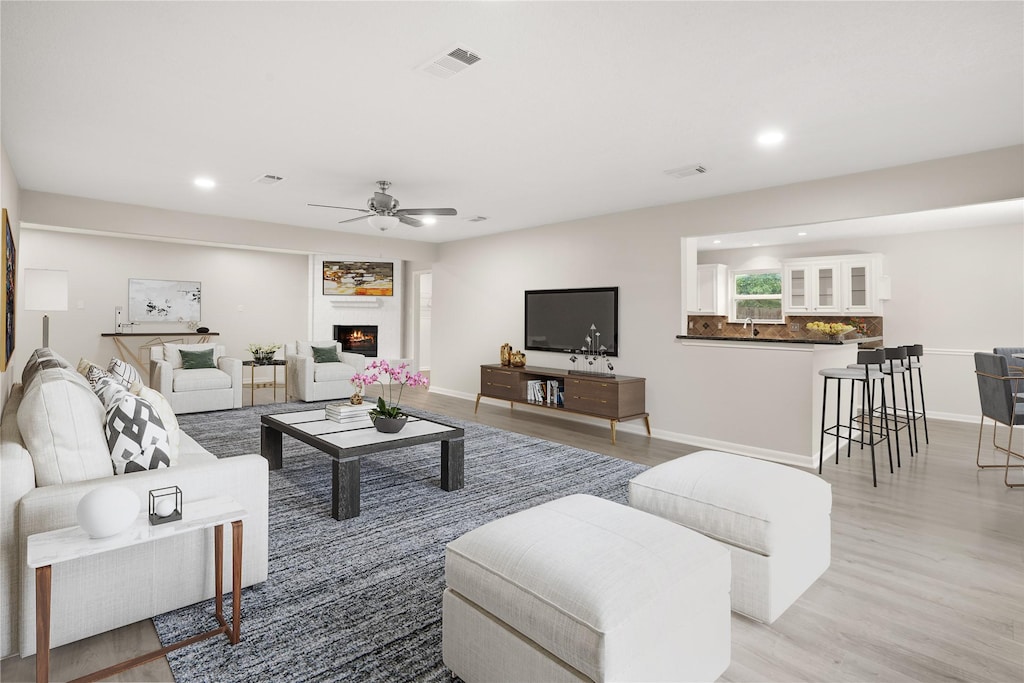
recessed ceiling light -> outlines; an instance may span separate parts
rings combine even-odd
[[[435,216],[421,216],[420,219],[421,222],[426,225],[431,225],[436,224],[437,220]]]
[[[800,236],[805,236],[809,233],[805,232],[798,232],[797,235]]]
[[[760,134],[757,138],[758,143],[763,146],[772,146],[780,144],[785,139],[785,135],[782,131],[776,130],[769,131],[766,131]]]
[[[751,244],[753,245],[751,246],[755,247],[759,247],[760,245],[760,243],[755,243],[757,242]]]
[[[206,177],[198,177],[194,179],[194,184],[198,187],[205,189],[211,189],[216,187],[216,183],[213,179]]]
[[[713,244],[720,244],[721,242],[720,238],[715,240],[713,240]]]

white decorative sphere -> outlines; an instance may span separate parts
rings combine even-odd
[[[134,492],[126,487],[115,485],[107,485],[93,489],[83,496],[77,507],[77,517],[79,525],[93,538],[105,538],[121,532],[128,528],[138,516],[141,506],[140,500]]]
[[[162,518],[169,516],[175,512],[175,501],[169,497],[164,497],[156,503],[154,510],[156,515]]]

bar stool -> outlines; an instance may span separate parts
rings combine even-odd
[[[928,429],[923,384],[921,360],[923,353],[923,345],[920,344],[904,345],[908,356],[904,364],[910,373],[911,403],[913,407],[914,403],[914,369],[917,373],[917,377],[921,409],[915,412],[915,417],[919,417],[922,419],[927,445],[929,441]],[[915,424],[915,440],[916,438],[916,426]]]
[[[845,368],[828,368],[818,371],[824,379],[824,388],[822,400],[821,434],[819,448],[819,475],[822,469],[825,435],[834,436],[836,440],[836,465],[839,461],[839,439],[846,439],[848,446],[847,457],[853,441],[859,440],[863,448],[865,435],[864,420],[868,425],[867,433],[871,456],[873,486],[877,487],[877,479],[875,457],[875,446],[885,439],[888,450],[890,473],[894,472],[893,467],[889,420],[885,391],[885,374],[881,371],[886,358],[884,349],[858,350],[857,365]],[[837,380],[836,411],[836,425],[829,427],[825,426],[829,379]],[[854,388],[857,382],[861,382],[862,395],[867,396],[867,409],[862,411],[858,428],[854,430],[853,409]],[[851,381],[850,412],[848,425],[841,424],[841,407],[842,383],[843,379]],[[882,402],[880,414],[885,430],[875,430],[876,411],[874,407],[875,383],[880,381]],[[858,431],[858,437],[853,436],[854,431]]]
[[[909,370],[904,364],[907,358],[907,352],[905,347],[888,347],[884,349],[885,361],[881,367],[882,372],[889,377],[891,390],[891,403],[889,407],[889,412],[893,422],[896,435],[897,467],[901,467],[901,458],[898,434],[900,430],[906,429],[911,458],[917,449],[914,433],[916,429],[916,417],[915,412],[912,408],[912,398],[907,386],[906,375]],[[903,409],[897,406],[895,376],[900,375],[903,391]],[[859,368],[859,364],[850,364],[848,368]]]

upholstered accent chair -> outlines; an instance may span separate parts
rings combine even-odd
[[[308,402],[350,397],[355,392],[355,386],[350,381],[353,375],[364,372],[366,364],[363,354],[342,351],[341,343],[334,340],[324,341],[298,341],[294,344],[285,344],[285,357],[289,391],[295,398]]]
[[[167,344],[151,347],[150,386],[165,395],[176,414],[238,408],[242,407],[242,360],[225,356],[225,346],[212,344]],[[198,363],[194,362],[197,358],[202,360]],[[201,362],[211,359],[211,363]],[[209,354],[212,349],[212,360]]]
[[[1011,488],[1024,487],[1024,482],[1010,483],[1010,470],[1024,468],[1024,464],[1011,463],[1011,457],[1024,461],[1024,451],[1014,448],[1013,441],[1015,428],[1024,425],[1024,375],[1011,372],[1006,355],[978,352],[974,354],[982,417],[979,428],[979,436],[976,463],[980,469],[1004,469],[1004,484]],[[983,464],[980,457],[982,437],[986,418],[993,420],[993,430],[992,441],[993,448],[1006,454],[1006,464]],[[1004,425],[1008,430],[1005,446],[996,442],[997,423]]]

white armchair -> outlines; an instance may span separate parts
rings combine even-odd
[[[350,397],[356,391],[350,380],[354,374],[365,372],[365,355],[342,351],[341,344],[333,340],[299,342],[285,345],[285,355],[289,392],[300,400],[308,402]],[[335,345],[340,362],[315,362],[313,351],[313,347],[327,347]]]
[[[164,395],[176,413],[187,413],[238,408],[242,407],[242,360],[225,356],[225,346],[212,344],[168,344],[151,347],[150,386]],[[187,369],[183,367],[181,351],[206,351],[212,348],[215,367],[209,368]]]

